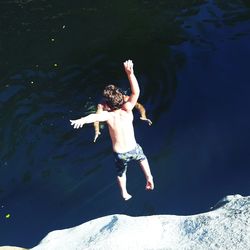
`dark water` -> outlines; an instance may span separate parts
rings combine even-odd
[[[117,213],[138,216],[157,214],[168,214],[187,215],[206,211],[225,195],[238,193],[242,195],[250,195],[250,159],[249,144],[250,73],[249,69],[250,47],[250,1],[153,1],[96,1],[2,0],[0,4],[0,112],[0,245],[14,245],[29,247],[36,245],[49,231],[73,226],[101,216]],[[133,195],[133,199],[126,203],[121,200],[115,177],[113,158],[107,128],[102,129],[102,134],[96,144],[92,143],[94,132],[90,124],[77,132],[70,127],[69,119],[77,118],[93,111],[93,106],[99,99],[102,88],[112,81],[127,90],[128,84],[121,63],[128,58],[134,59],[136,74],[141,86],[140,102],[144,104],[153,123],[152,128],[140,121],[136,113],[134,122],[137,140],[143,147],[149,159],[156,185],[155,191],[150,193],[144,192],[145,180],[139,168],[132,164],[128,174],[128,189]]]

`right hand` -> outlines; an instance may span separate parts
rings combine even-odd
[[[85,123],[85,122],[84,118],[79,118],[81,119],[74,120],[70,120],[71,124],[74,128],[75,129],[82,128]]]
[[[127,60],[123,63],[125,71],[128,75],[134,74],[133,65],[133,64],[132,60]]]

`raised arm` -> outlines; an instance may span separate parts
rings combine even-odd
[[[110,113],[106,111],[104,111],[99,114],[91,114],[76,120],[70,120],[72,127],[73,125],[75,129],[82,128],[83,125],[85,124],[97,122],[107,121],[110,117]]]
[[[125,109],[130,110],[132,110],[134,107],[138,99],[140,92],[139,85],[137,80],[134,74],[133,63],[131,60],[128,60],[124,62],[124,68],[128,78],[130,85],[131,90],[131,94],[128,99],[128,100],[124,106],[125,106]]]
[[[143,105],[138,102],[137,102],[134,107],[138,110],[141,116],[140,117],[141,120],[149,122],[148,123],[150,127],[152,125],[152,121],[151,120],[147,118],[146,113],[146,111]],[[124,101],[127,102],[129,98],[129,96],[124,95]]]

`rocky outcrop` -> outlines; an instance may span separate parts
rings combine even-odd
[[[207,249],[231,249],[243,250],[250,249],[250,197],[243,197],[239,195],[233,196],[228,196],[217,203],[215,207],[210,211],[206,213],[190,216],[158,215],[142,217],[131,217],[124,215],[113,215],[107,216],[93,220],[76,227],[68,229],[51,232],[42,240],[40,244],[31,250],[89,250],[111,250],[136,249],[134,250],[147,249],[179,249],[191,250],[200,249],[202,250]]]
[[[245,250],[250,249],[250,197],[243,197],[239,195],[235,195],[226,197],[217,203],[209,212],[196,215],[188,216],[159,215],[140,217],[132,217],[124,215],[113,215],[107,216],[90,221],[76,227],[62,230],[54,231],[50,233],[35,247],[31,250],[115,250],[149,250],[158,249],[165,250],[170,249],[183,250],[210,250],[215,249],[228,250]]]

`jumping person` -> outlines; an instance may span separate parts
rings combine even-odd
[[[106,86],[103,92],[103,95],[106,101],[101,110],[95,114],[91,114],[76,120],[70,120],[72,126],[76,129],[81,128],[84,124],[98,122],[105,122],[108,124],[109,132],[111,138],[117,171],[117,177],[121,192],[122,197],[126,200],[129,200],[132,196],[127,192],[126,183],[126,174],[128,162],[134,160],[139,162],[146,178],[146,190],[154,190],[154,184],[148,161],[140,145],[136,141],[134,133],[133,120],[133,115],[132,111],[137,102],[140,92],[139,85],[134,74],[133,63],[130,59],[124,62],[124,68],[130,84],[131,94],[125,101],[120,89],[113,85]]]

